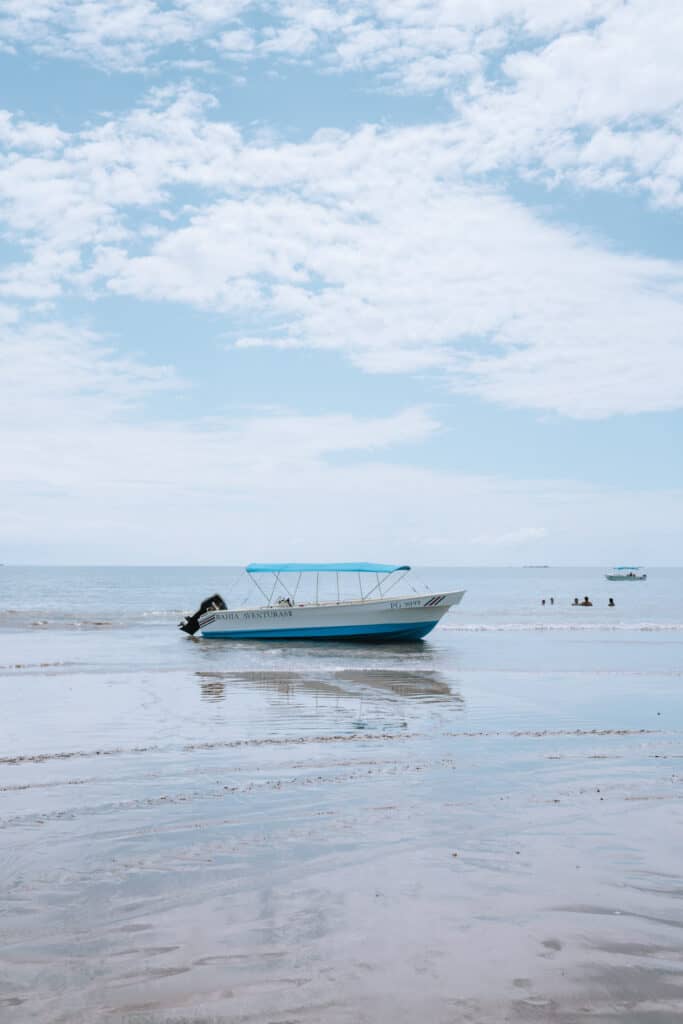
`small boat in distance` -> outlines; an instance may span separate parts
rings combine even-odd
[[[635,566],[622,566],[615,567],[604,577],[609,581],[620,581],[624,580],[639,581],[647,580],[647,574],[642,571],[641,567]]]
[[[264,597],[265,603],[257,606],[229,609],[218,593],[206,599],[195,613],[179,622],[179,628],[193,636],[197,631],[206,639],[268,639],[419,640],[429,633],[450,608],[460,603],[465,591],[434,593],[414,591],[412,595],[388,595],[410,570],[409,566],[359,562],[355,563],[252,563],[246,567],[246,572]],[[350,600],[340,598],[339,575],[341,574],[357,574],[360,597]],[[319,601],[319,577],[321,573],[336,575],[336,601]],[[315,573],[315,600],[297,604],[296,598],[302,575]],[[256,578],[263,574],[272,578],[272,584],[265,591]]]

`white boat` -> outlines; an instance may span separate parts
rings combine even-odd
[[[410,570],[409,566],[402,566],[360,562],[356,563],[252,563],[245,569],[265,599],[265,604],[250,607],[228,608],[218,593],[204,601],[197,612],[180,622],[178,627],[193,635],[198,631],[206,639],[232,639],[417,640],[429,633],[450,608],[461,602],[464,591],[388,595]],[[339,574],[357,574],[360,597],[348,600],[340,598]],[[337,601],[318,601],[320,573],[335,574]],[[302,575],[315,572],[315,600],[297,604],[297,595]],[[265,591],[256,578],[267,573],[273,583]]]
[[[625,580],[638,581],[647,580],[647,574],[642,571],[641,567],[635,566],[622,566],[618,567],[614,567],[610,572],[606,574],[605,578],[610,581],[620,581]]]

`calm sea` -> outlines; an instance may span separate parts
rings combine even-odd
[[[192,640],[175,628],[179,617],[218,589],[233,607],[247,599],[246,585],[232,568],[52,568],[0,566],[0,884],[2,888],[0,1000],[3,1021],[161,1023],[236,1021],[397,1022],[535,1020],[567,1022],[588,1016],[630,1022],[675,1020],[683,1014],[683,880],[680,867],[683,781],[683,569],[651,568],[647,582],[607,583],[603,568],[421,569],[413,575],[434,590],[466,588],[465,600],[423,643],[374,645]],[[593,608],[570,607],[587,593]]]

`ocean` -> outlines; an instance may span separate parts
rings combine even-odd
[[[683,1018],[683,881],[680,863],[683,815],[683,569],[651,568],[647,582],[608,583],[603,568],[429,568],[412,574],[434,590],[466,588],[465,598],[422,643],[388,644],[193,640],[176,629],[177,620],[218,589],[233,607],[245,596],[235,568],[57,568],[0,566],[0,881],[3,891],[0,955],[0,1019],[14,1022],[164,1024],[223,1022],[428,1022],[575,1021],[666,1022]],[[592,608],[571,607],[586,594]]]

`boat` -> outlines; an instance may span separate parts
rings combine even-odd
[[[610,572],[605,575],[606,579],[613,582],[625,580],[636,581],[640,581],[647,580],[647,573],[643,572],[640,566],[619,566],[613,568]]]
[[[385,641],[423,639],[449,610],[460,603],[465,591],[399,593],[389,595],[410,570],[410,566],[360,562],[347,563],[251,563],[245,570],[264,598],[264,603],[251,607],[228,608],[218,593],[205,600],[197,611],[180,622],[179,628],[192,636],[198,633],[205,639],[259,640],[264,639],[376,640]],[[357,574],[359,598],[348,600],[340,597],[340,574]],[[333,574],[336,578],[336,601],[319,601],[320,574]],[[303,574],[315,574],[315,599],[297,604],[297,594]],[[264,575],[268,581],[264,588],[259,581]]]

